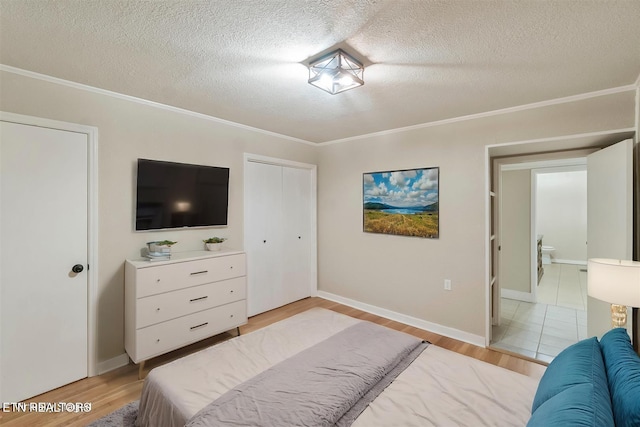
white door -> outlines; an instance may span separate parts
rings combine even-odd
[[[282,167],[273,165],[255,162],[246,162],[246,166],[247,192],[245,211],[247,261],[248,265],[248,317],[272,309],[283,304],[278,304],[282,288],[282,244],[283,240],[282,227]]]
[[[632,218],[633,210],[632,205],[633,195],[632,160],[633,144],[632,140],[626,140],[589,155],[587,159],[587,258],[606,258],[631,260],[632,254]],[[602,301],[588,297],[587,305],[588,329],[588,336],[601,336],[611,328],[610,305]]]
[[[88,223],[88,158],[87,135],[71,132],[5,122],[0,123],[0,401],[16,402],[86,377],[88,373],[87,319],[88,311],[87,293]],[[72,269],[77,263],[83,267],[83,272],[74,273]]]
[[[311,295],[311,248],[310,243],[312,239],[311,232],[312,228],[311,219],[311,172],[307,169],[283,167],[283,234],[284,238],[283,251],[283,282],[282,305],[307,297]]]

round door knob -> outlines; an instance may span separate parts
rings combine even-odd
[[[83,265],[79,264],[77,264],[72,267],[72,271],[75,273],[81,273],[84,269]]]

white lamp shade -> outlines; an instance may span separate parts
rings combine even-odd
[[[588,295],[597,299],[613,304],[624,305],[630,307],[640,307],[640,262],[632,261],[608,259],[588,259],[588,266],[587,282],[588,286]]]

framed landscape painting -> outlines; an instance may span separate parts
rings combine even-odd
[[[381,172],[363,173],[363,232],[380,233],[428,238],[439,238],[439,167]]]

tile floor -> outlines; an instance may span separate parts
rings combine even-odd
[[[565,264],[544,265],[545,271],[537,290],[538,304],[501,298],[501,325],[493,327],[493,340],[491,346],[507,350],[549,363],[560,351],[581,339],[586,338],[587,330],[586,301],[586,271],[584,266]]]

